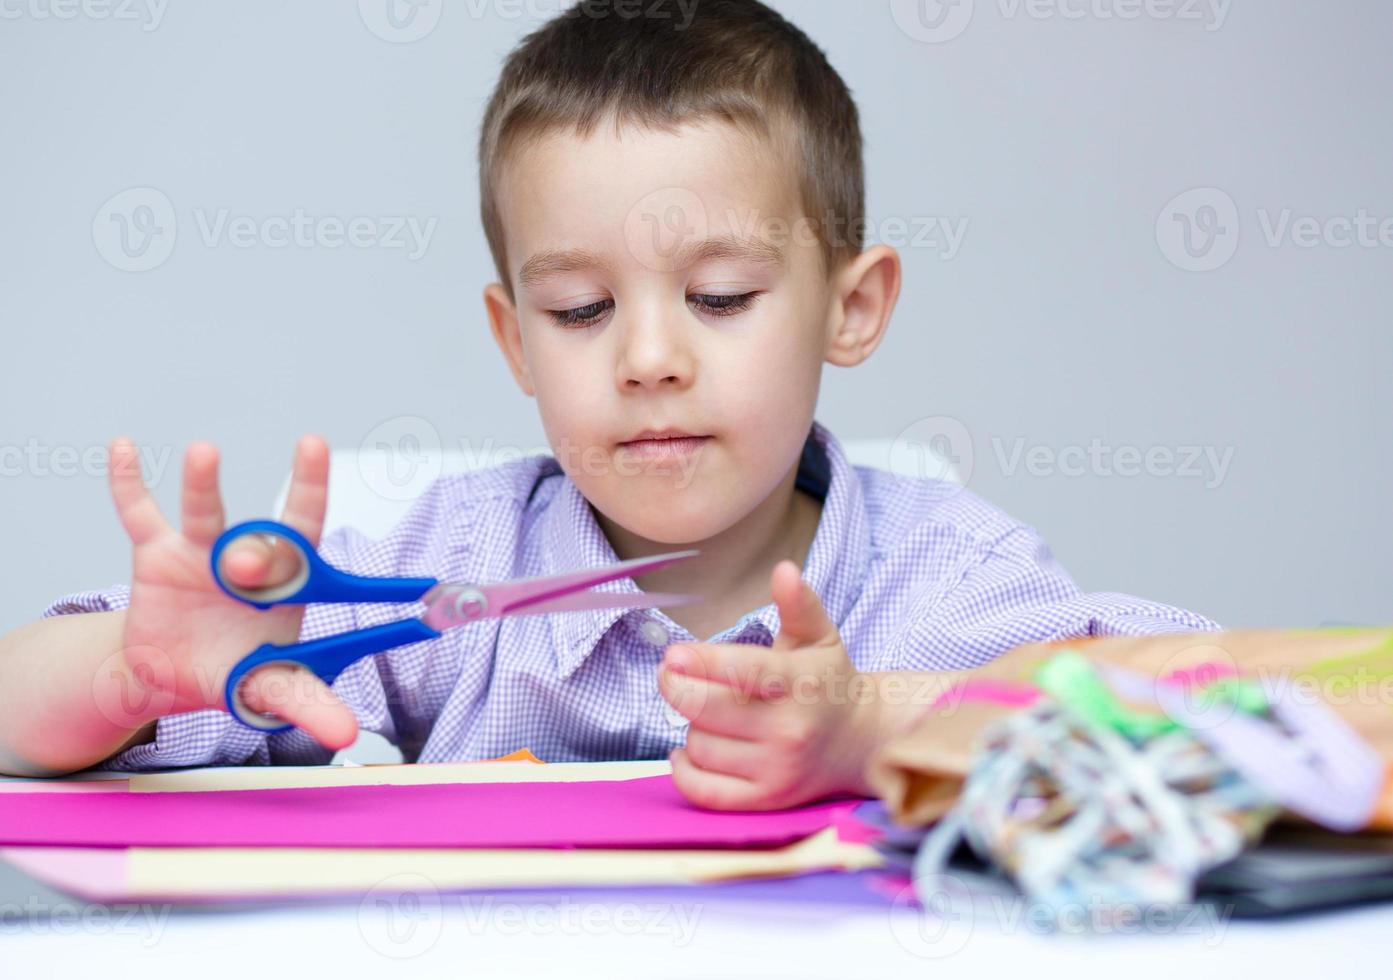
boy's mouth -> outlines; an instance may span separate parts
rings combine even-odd
[[[645,458],[659,458],[683,456],[695,453],[709,440],[709,436],[694,435],[683,430],[672,428],[658,430],[647,429],[628,440],[619,443],[619,448]]]

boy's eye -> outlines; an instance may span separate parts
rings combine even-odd
[[[747,310],[759,294],[755,292],[735,295],[692,294],[687,301],[713,316],[731,316]],[[589,326],[603,317],[614,304],[612,300],[606,299],[575,308],[560,310],[547,310],[548,315],[559,325],[566,327],[578,327]]]
[[[758,295],[757,291],[743,294],[733,295],[715,295],[699,294],[689,297],[689,301],[701,307],[708,313],[718,316],[732,316],[749,308]]]
[[[600,318],[613,304],[613,300],[603,300],[576,308],[561,310],[549,310],[548,313],[559,326],[587,326]]]

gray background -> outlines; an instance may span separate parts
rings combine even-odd
[[[1388,503],[1393,242],[1345,248],[1266,242],[1262,216],[1393,216],[1388,51],[1393,5],[1235,0],[1219,22],[1208,4],[1129,19],[1127,0],[1070,0],[1050,18],[1008,0],[977,0],[946,11],[954,37],[926,42],[916,3],[782,2],[776,4],[826,49],[861,105],[875,238],[940,217],[968,224],[959,252],[905,242],[903,297],[883,348],[857,370],[828,369],[818,415],[842,437],[919,438],[938,416],[959,420],[971,439],[953,443],[974,490],[1038,527],[1085,588],[1130,591],[1188,606],[1234,626],[1393,621],[1388,565],[1393,524]],[[262,516],[287,467],[296,435],[318,430],[337,447],[358,446],[384,419],[420,415],[450,444],[537,446],[544,440],[533,403],[518,393],[488,335],[480,293],[493,274],[478,221],[474,151],[479,115],[504,53],[559,3],[448,1],[434,29],[411,44],[384,40],[351,2],[172,2],[156,21],[140,1],[123,17],[47,17],[48,1],[14,0],[0,20],[0,325],[6,369],[0,391],[0,506],[4,551],[0,628],[14,628],[62,592],[126,580],[130,553],[99,472],[58,475],[53,469],[125,432],[165,460],[156,491],[168,514],[176,507],[181,447],[198,437],[221,445],[230,517]],[[207,245],[195,215],[292,216],[297,208],[319,217],[408,215],[438,222],[426,253],[414,262],[402,249]],[[168,260],[148,271],[118,271],[98,248],[105,201],[132,187],[155,187],[173,203],[178,231]],[[1037,461],[1093,442],[1114,450],[1198,446],[1232,457],[1217,487],[1210,471],[1117,475],[1106,463],[1075,476]],[[1235,203],[1209,256],[1238,248],[1219,268],[1197,273],[1158,229],[1176,228],[1169,201],[1194,187],[1219,189]],[[1009,465],[1015,447],[1042,447],[1033,471]]]

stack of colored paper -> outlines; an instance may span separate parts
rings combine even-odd
[[[9,781],[0,784],[0,857],[58,888],[95,900],[218,901],[267,897],[358,894],[426,879],[438,890],[572,886],[677,884],[875,867],[882,861],[869,846],[837,835],[857,801],[833,801],[777,812],[737,813],[702,810],[685,801],[672,782],[667,763],[538,764],[535,760],[482,763],[351,767],[254,767],[184,771],[101,782]]]

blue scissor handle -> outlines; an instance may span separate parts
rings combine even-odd
[[[316,603],[412,602],[418,599],[438,583],[434,578],[379,578],[359,576],[344,572],[323,561],[308,540],[295,529],[276,521],[254,520],[241,523],[227,529],[216,539],[210,554],[213,578],[220,588],[230,597],[262,609],[278,605]],[[279,588],[252,592],[238,589],[225,581],[220,570],[220,557],[230,541],[249,534],[266,534],[286,539],[301,553],[302,569],[297,579]]]
[[[238,685],[249,672],[271,663],[282,662],[307,667],[328,686],[349,665],[365,656],[396,647],[439,637],[440,633],[420,620],[412,618],[296,644],[283,645],[265,644],[243,658],[234,666],[225,683],[225,703],[229,712],[243,725],[269,734],[288,730],[295,727],[252,711],[243,704],[237,694]]]
[[[228,527],[215,541],[209,556],[214,580],[226,595],[263,610],[278,605],[321,603],[411,602],[420,598],[438,583],[435,578],[378,578],[358,576],[341,571],[325,562],[306,538],[295,529],[276,521],[254,520]],[[408,619],[301,643],[282,646],[266,643],[237,662],[226,679],[224,692],[227,709],[243,725],[267,733],[286,731],[294,726],[249,710],[237,695],[238,684],[251,671],[272,662],[304,666],[328,685],[349,665],[365,656],[399,646],[439,637],[439,632],[418,619]],[[301,555],[301,569],[295,580],[276,588],[252,591],[240,590],[225,581],[220,570],[221,554],[232,540],[248,534],[266,534],[287,540]]]

